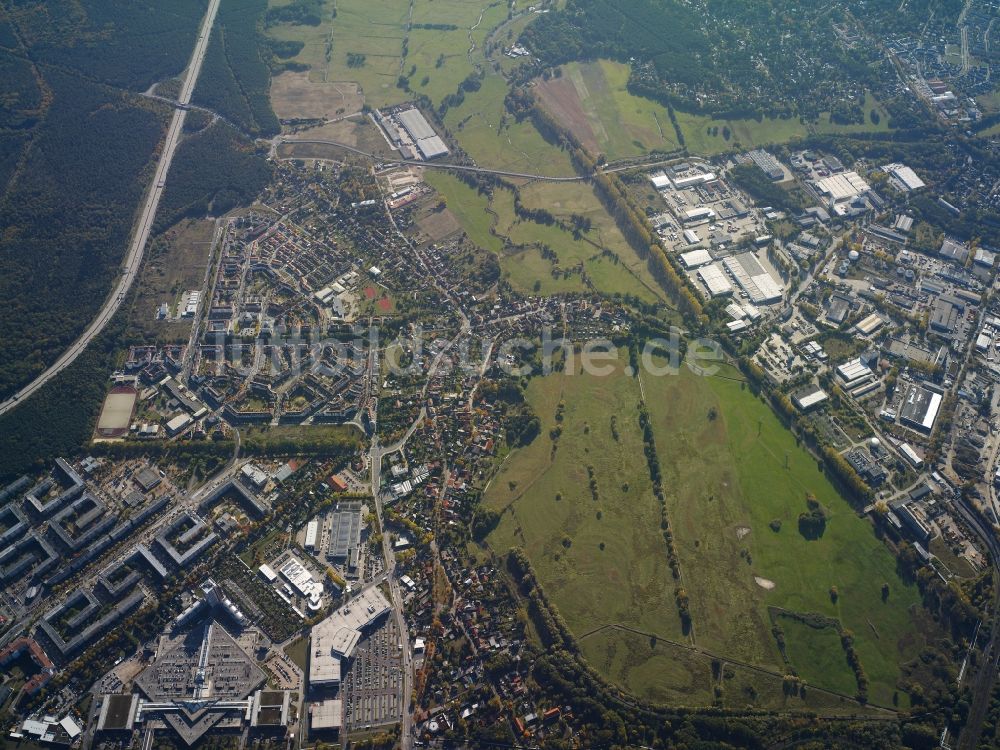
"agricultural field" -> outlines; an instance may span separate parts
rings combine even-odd
[[[801,614],[816,613],[836,620],[855,634],[855,647],[869,679],[871,702],[890,706],[901,663],[915,656],[924,639],[912,613],[920,608],[918,591],[898,577],[894,560],[866,520],[861,520],[765,404],[745,390],[736,370],[727,370],[714,377],[700,377],[683,367],[678,377],[642,377],[667,490],[668,513],[691,606],[696,642],[703,647],[752,663],[781,664],[766,607],[773,606]],[[813,668],[806,661],[828,658],[828,636],[821,630],[798,628],[795,633],[791,658],[796,667],[814,675],[816,685],[833,689],[843,685],[842,674]],[[816,497],[828,516],[820,538],[808,539],[798,529],[799,514],[806,512],[808,495]],[[882,583],[889,584],[889,596],[883,600]]]
[[[653,150],[670,151],[680,148],[680,144],[666,108],[652,100],[631,95],[626,88],[630,71],[627,65],[606,60],[585,63],[575,62],[562,66],[562,75],[538,82],[537,93],[544,107],[560,122],[574,133],[588,151],[595,156],[602,153],[611,161],[643,155]]]
[[[906,705],[906,695],[894,696],[901,664],[915,657],[933,630],[921,617],[918,591],[897,575],[894,561],[867,521],[860,519],[766,405],[745,389],[736,371],[726,369],[713,377],[700,377],[683,366],[678,375],[658,377],[647,372],[634,379],[618,369],[609,377],[559,373],[531,380],[526,395],[542,422],[541,434],[532,444],[509,454],[486,491],[485,501],[503,516],[487,542],[499,552],[516,545],[525,548],[549,597],[560,610],[593,665],[639,695],[686,705],[703,703],[712,686],[705,682],[703,660],[666,656],[668,641],[780,675],[789,669],[772,634],[770,607],[785,633],[787,661],[809,684],[824,690],[825,709],[851,705],[858,686],[834,625],[816,628],[781,613],[820,615],[853,632],[856,650],[869,681],[869,700],[876,706]],[[693,626],[689,638],[680,631],[669,570],[637,420],[640,384],[651,416],[683,584],[690,598]],[[799,531],[798,516],[807,510],[807,496],[815,496],[826,513],[826,528],[818,538],[808,539]],[[741,696],[751,686],[766,693],[757,672],[732,678]],[[558,442],[551,439],[559,403],[566,404]],[[593,470],[599,500],[591,499],[588,467]],[[619,440],[607,436],[613,414]],[[766,705],[781,701],[781,691],[772,691]]]

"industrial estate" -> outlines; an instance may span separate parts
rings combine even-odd
[[[72,10],[0,3],[0,53],[11,72],[0,126],[5,242],[24,239],[18,215],[49,209],[17,192],[55,150],[47,127],[71,128],[69,74],[124,93],[115,106],[97,98],[86,114],[98,128],[116,107],[136,107],[151,119],[147,155],[129,155],[138,189],[112,206],[77,208],[137,223],[107,236],[115,256],[75,316],[55,289],[50,317],[31,307],[38,345],[12,331],[0,377],[0,725],[7,748],[508,748],[997,748],[1000,738],[1000,97],[995,78],[999,6],[990,2],[753,3],[564,1],[391,0],[184,0],[175,12],[111,0],[83,0]],[[155,59],[125,64],[148,43]]]

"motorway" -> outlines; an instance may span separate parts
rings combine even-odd
[[[210,38],[210,33],[221,0],[210,0],[178,99],[180,107],[174,110],[151,185],[133,233],[132,241],[122,267],[123,273],[114,289],[97,315],[81,336],[43,373],[0,405],[0,414],[5,413],[33,394],[73,362],[101,332],[116,313],[139,272],[146,244],[150,234],[174,154],[182,132],[187,113],[185,107],[189,102],[197,81]]]

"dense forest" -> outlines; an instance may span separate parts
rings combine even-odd
[[[710,113],[722,117],[803,116],[810,120],[836,109],[842,101],[862,101],[865,88],[876,89],[889,64],[874,47],[852,48],[839,43],[833,23],[852,23],[851,18],[838,3],[792,0],[763,3],[753,0],[703,0],[694,3],[677,0],[633,0],[627,4],[611,0],[569,0],[565,9],[543,15],[526,29],[521,40],[540,58],[542,66],[552,66],[575,60],[608,57],[632,64],[631,91],[686,110]]]
[[[227,124],[220,121],[181,143],[175,156],[157,216],[156,229],[161,231],[184,217],[203,216],[207,214],[220,215],[240,204],[248,203],[263,190],[271,178],[272,168],[263,155],[255,151],[254,146]]]
[[[148,181],[151,159],[161,141],[169,112],[163,106],[135,95],[158,80],[178,75],[188,62],[208,0],[172,0],[168,7],[152,0],[29,0],[0,7],[0,227],[0,290],[6,303],[0,312],[4,346],[0,348],[0,400],[41,372],[83,330],[106,296],[128,243],[135,211]]]
[[[220,5],[210,43],[192,100],[219,113],[247,134],[268,136],[278,134],[280,127],[269,101],[270,71],[267,59],[272,51],[259,29],[267,9],[267,0],[228,0]]]
[[[146,170],[164,130],[165,112],[155,111],[152,103],[140,103],[121,93],[71,74],[47,69],[45,81],[53,99],[41,126],[33,133],[24,160],[0,197],[0,294],[6,302],[0,309],[0,327],[4,332],[4,346],[0,348],[0,398],[4,398],[41,371],[77,336],[102,304],[130,237],[134,209],[138,205],[146,182]]]

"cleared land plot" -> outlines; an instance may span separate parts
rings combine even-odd
[[[186,342],[191,330],[191,320],[175,321],[156,320],[157,308],[166,302],[174,313],[183,291],[203,288],[214,229],[214,220],[183,220],[150,244],[136,290],[130,321],[131,327],[147,342]]]
[[[546,592],[578,637],[615,622],[677,641],[683,640],[663,536],[659,526],[659,508],[651,487],[636,410],[639,396],[637,380],[624,374],[620,364],[608,378],[581,374],[578,362],[562,373],[531,379],[525,395],[541,420],[541,433],[530,445],[513,451],[486,491],[485,503],[502,513],[501,521],[487,541],[500,554],[512,546],[524,547]],[[589,639],[588,654],[596,666],[614,657],[615,637],[602,646],[600,639]],[[549,431],[557,426],[556,412],[559,402],[566,404],[555,454]],[[596,501],[589,486],[591,469],[596,488]],[[612,437],[612,415],[619,438]]]
[[[672,151],[680,146],[666,107],[650,100],[630,94],[627,89],[629,66],[602,59],[596,62],[566,64],[561,77],[539,82],[538,93],[544,106],[566,127],[576,134],[586,148],[593,154],[603,153],[611,160],[641,155],[654,150]]]
[[[781,665],[765,607],[772,605],[803,614],[814,612],[833,618],[855,633],[855,646],[869,679],[871,701],[889,707],[901,663],[914,657],[925,640],[919,625],[919,592],[899,578],[892,555],[834,488],[765,404],[743,389],[737,372],[728,368],[716,377],[699,377],[683,366],[678,376],[642,376],[667,492],[668,511],[690,601],[698,645],[751,663]],[[828,511],[825,534],[810,542],[798,532],[798,515],[807,510],[806,493],[812,493]],[[755,576],[775,583],[769,591],[756,583]],[[892,594],[882,602],[881,584],[888,583]],[[829,594],[832,585],[840,592],[835,603]],[[780,521],[780,531],[770,529],[771,521]],[[826,687],[821,674],[815,684]]]
[[[271,91],[271,100],[274,111],[280,120],[307,119],[330,119],[347,114],[353,114],[361,111],[364,100],[356,84],[349,82],[326,82],[310,80],[307,72],[284,72],[272,78]]]

